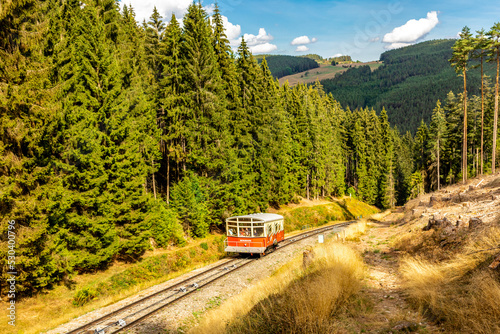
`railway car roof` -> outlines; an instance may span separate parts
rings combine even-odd
[[[236,216],[227,218],[226,221],[231,220],[238,218],[252,218],[255,220],[261,221],[263,222],[272,221],[276,220],[283,219],[283,216],[277,214],[271,213],[255,213],[251,214],[239,216]]]

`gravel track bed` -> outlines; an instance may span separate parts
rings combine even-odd
[[[191,294],[180,301],[162,310],[131,329],[124,331],[128,333],[155,334],[176,333],[181,331],[193,319],[193,315],[201,313],[211,306],[217,300],[222,301],[240,293],[245,289],[255,284],[262,279],[269,277],[273,272],[303,250],[307,246],[317,243],[318,237],[314,235],[282,249],[279,249],[233,273],[227,275],[221,279]],[[45,334],[54,334],[65,333],[148,295],[175,284],[200,272],[216,266],[231,259],[224,259],[217,262],[195,270],[171,280],[146,289],[135,295],[108,306],[99,309],[77,318],[72,321],[47,332]],[[332,231],[326,231],[324,235],[332,233]]]

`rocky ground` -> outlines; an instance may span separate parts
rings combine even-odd
[[[371,221],[371,227],[366,234],[353,244],[362,254],[367,267],[367,275],[364,281],[364,286],[361,292],[361,297],[367,306],[360,314],[353,317],[353,321],[358,323],[356,327],[363,333],[403,333],[407,332],[424,333],[441,333],[441,329],[424,318],[414,309],[410,306],[401,285],[401,278],[398,272],[401,252],[394,250],[391,246],[391,241],[400,233],[401,228],[396,225],[402,214],[389,214],[380,221]]]

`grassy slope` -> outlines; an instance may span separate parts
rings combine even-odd
[[[222,244],[225,237],[220,235],[212,235],[205,239],[197,240],[191,240],[186,247],[179,249],[159,249],[147,253],[142,260],[135,263],[128,263],[116,262],[105,271],[76,276],[68,285],[61,285],[50,291],[18,302],[16,330],[21,333],[37,333],[57,326],[83,314],[115,302],[130,296],[144,289],[168,280],[200,267],[216,261],[225,255]],[[302,204],[286,206],[276,212],[284,215],[287,223],[287,233],[292,231],[330,223],[334,220],[349,220],[361,215],[365,216],[377,211],[377,209],[354,199],[347,198],[333,202],[323,201],[303,201]],[[0,327],[0,333],[12,333],[12,329],[3,324]],[[0,307],[6,307],[6,303],[0,303]]]
[[[290,86],[294,86],[300,83],[312,83],[317,80],[321,81],[322,80],[334,78],[338,73],[341,73],[347,70],[347,68],[343,68],[342,65],[333,66],[329,64],[320,64],[320,68],[316,68],[306,71],[283,77],[279,79],[280,84],[284,84],[287,80]],[[351,65],[355,66],[368,65],[371,67],[372,71],[381,66],[383,64],[380,62],[370,62],[366,63],[354,63]],[[309,72],[307,76],[305,76],[305,72]]]
[[[500,270],[487,268],[500,251],[500,179],[497,174],[472,180],[468,184],[450,186],[438,193],[425,195],[408,203],[403,212],[372,216],[369,229],[359,228],[345,238],[349,245],[359,250],[367,267],[365,276],[360,278],[351,272],[345,276],[342,259],[336,263],[337,276],[327,277],[331,267],[325,266],[304,271],[300,268],[301,256],[287,264],[268,280],[223,303],[219,309],[212,310],[203,317],[200,326],[192,329],[193,333],[259,333],[264,331],[306,333],[318,332],[365,333],[500,333]],[[460,225],[454,232],[442,227],[423,231],[430,217],[437,212],[449,218],[454,227],[458,219]],[[352,259],[336,244],[326,247],[340,253],[357,267],[365,265]],[[452,197],[452,201],[429,204],[430,196]],[[472,227],[466,225],[471,217],[482,217],[482,223]],[[468,186],[479,184],[482,178],[486,181],[479,187],[472,189]],[[293,216],[300,220],[300,210],[295,209]],[[346,280],[354,281],[354,286],[344,285]],[[339,285],[343,288],[331,294]],[[320,261],[327,262],[322,255]]]

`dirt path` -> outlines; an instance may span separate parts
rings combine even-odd
[[[401,287],[401,278],[398,273],[400,254],[390,247],[391,241],[404,227],[398,227],[393,223],[401,216],[397,214],[391,214],[381,221],[371,221],[371,227],[365,235],[361,236],[359,242],[352,243],[363,255],[364,260],[368,267],[368,271],[361,294],[361,304],[364,306],[359,315],[354,317],[354,326],[362,332],[367,333],[440,333],[444,332],[436,325],[431,323],[420,315],[417,311],[411,308]]]

